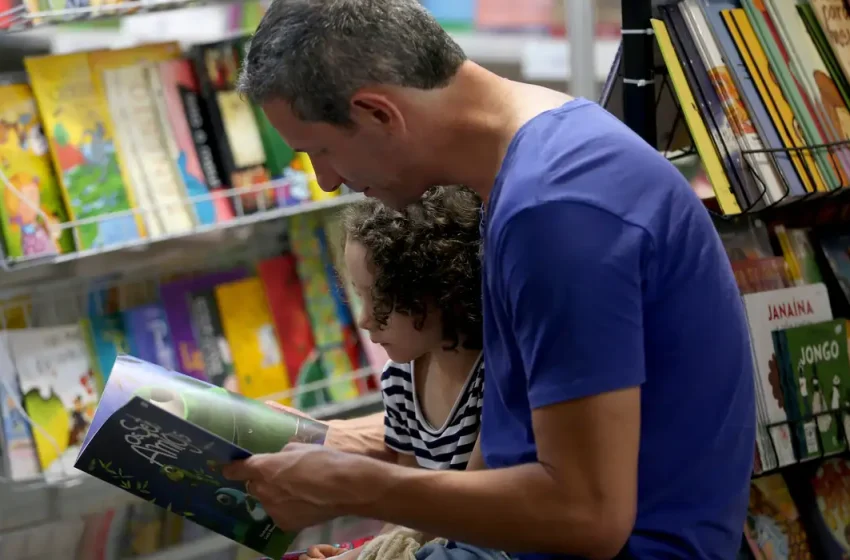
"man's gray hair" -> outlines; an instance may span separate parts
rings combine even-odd
[[[323,121],[339,125],[350,124],[349,104],[352,95],[364,86],[381,84],[423,89],[439,88],[448,84],[466,58],[462,50],[418,0],[274,0],[263,17],[248,47],[239,82],[239,91],[255,103],[280,99],[289,102],[298,118],[311,121]]]

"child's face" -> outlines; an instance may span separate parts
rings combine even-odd
[[[362,301],[363,307],[362,316],[358,318],[358,326],[368,332],[372,341],[381,345],[394,362],[407,363],[443,346],[441,319],[438,312],[429,312],[422,329],[417,330],[414,325],[414,320],[411,316],[396,312],[390,314],[385,325],[381,326],[373,317],[371,291],[374,280],[368,252],[361,243],[349,241],[345,246],[345,264],[355,290]]]

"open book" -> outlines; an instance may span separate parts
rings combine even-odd
[[[279,530],[257,500],[247,494],[244,483],[226,480],[220,473],[220,467],[234,460],[247,458],[254,453],[277,452],[290,441],[323,444],[327,429],[324,424],[284,412],[196,379],[122,354],[117,358],[75,465],[79,469],[132,494],[169,510],[266,556],[280,559],[297,535]]]

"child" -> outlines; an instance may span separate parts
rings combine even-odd
[[[438,187],[427,192],[419,202],[398,213],[371,198],[348,207],[343,218],[344,262],[348,278],[364,305],[359,327],[369,332],[371,339],[384,347],[390,359],[380,377],[385,409],[385,444],[398,453],[399,464],[430,469],[463,469],[484,468],[477,446],[483,385],[480,238],[481,199],[463,187]],[[329,545],[312,546],[302,558],[320,559],[339,554],[347,549]]]

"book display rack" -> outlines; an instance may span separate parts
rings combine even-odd
[[[685,158],[699,161],[712,192],[703,197],[724,243],[745,305],[754,357],[757,419],[757,445],[747,522],[743,530],[740,558],[768,558],[777,553],[789,558],[843,558],[850,552],[850,470],[847,451],[850,434],[850,369],[847,330],[850,313],[850,184],[845,166],[850,137],[847,117],[850,113],[850,54],[845,40],[850,32],[850,7],[842,0],[637,0],[623,3],[622,43],[600,102],[674,163]]]
[[[320,419],[353,417],[382,410],[375,374],[386,356],[356,329],[353,319],[362,303],[333,273],[339,235],[338,210],[361,197],[346,190],[328,195],[318,187],[309,158],[286,147],[260,111],[235,94],[234,82],[247,39],[244,32],[260,3],[187,0],[0,0],[0,558],[11,560],[34,560],[60,555],[75,560],[256,559],[257,554],[75,470],[72,463],[103,386],[100,382],[118,353],[127,353],[260,400],[273,399],[290,403]],[[518,78],[541,83],[570,81],[591,92],[604,77],[617,42],[610,38],[597,47],[588,31],[570,57],[563,30],[542,36],[498,29],[497,20],[479,30],[452,27],[452,32],[471,57],[500,72],[521,69]],[[370,520],[342,519],[302,532],[295,549],[321,542],[345,542],[377,532],[382,526]],[[213,33],[184,39],[186,23],[169,27],[149,23],[169,9],[187,13],[210,9],[227,13],[227,23]],[[594,62],[569,73],[578,53],[595,49]],[[586,19],[593,13],[588,1],[581,12]],[[269,382],[256,387],[258,376]]]

